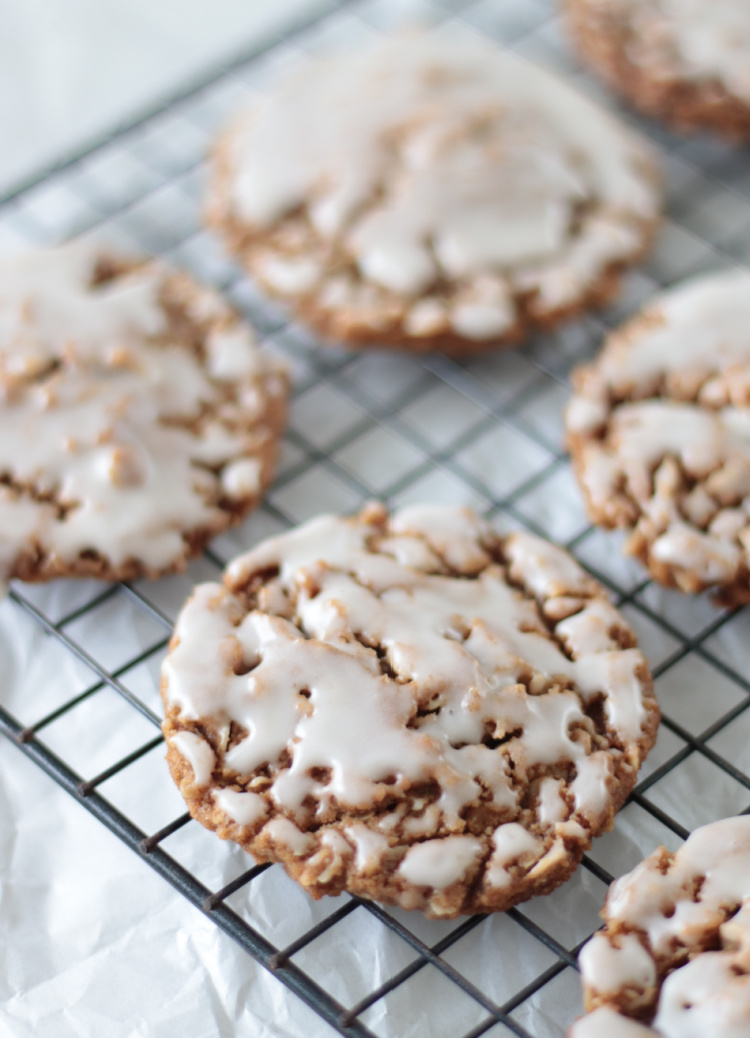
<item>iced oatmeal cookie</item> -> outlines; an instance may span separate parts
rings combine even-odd
[[[386,41],[364,53],[311,63],[268,98],[241,116],[217,144],[207,218],[266,290],[283,298],[323,336],[357,345],[397,346],[416,351],[438,349],[458,355],[521,340],[534,329],[545,328],[613,296],[621,269],[639,259],[648,247],[661,205],[658,178],[650,151],[641,139],[561,80],[518,57],[485,44],[450,44],[430,32]]]
[[[607,925],[581,950],[580,960],[586,1007],[590,1012],[570,1028],[570,1038],[716,1038],[742,1038],[750,1033],[750,818],[743,816],[714,822],[695,831],[675,855],[660,847],[634,870],[612,884],[602,913]]]
[[[658,582],[692,593],[713,587],[722,601],[736,605],[750,599],[750,275],[741,271],[695,278],[660,295],[638,316],[611,335],[597,359],[573,373],[574,393],[565,418],[573,463],[593,521],[606,527],[622,527],[630,531],[625,550],[639,558]]]
[[[259,861],[277,861],[315,897],[348,892],[442,917],[502,909],[556,887],[571,874],[594,836],[609,828],[655,738],[658,715],[648,668],[631,631],[596,584],[566,552],[528,533],[501,537],[469,510],[438,507],[407,508],[390,515],[373,505],[354,518],[322,517],[262,544],[230,563],[223,582],[199,585],[179,617],[162,678],[168,765],[194,817],[224,838],[236,840]]]
[[[110,580],[155,576],[181,567],[207,540],[244,516],[257,503],[272,474],[277,441],[285,414],[286,378],[276,362],[258,349],[251,331],[215,293],[156,263],[120,262],[87,245],[77,244],[0,259],[0,579],[44,580],[62,576],[97,577]]]
[[[600,74],[638,109],[682,131],[708,129],[734,140],[750,139],[750,5],[744,0],[563,0],[572,35],[582,54]]]

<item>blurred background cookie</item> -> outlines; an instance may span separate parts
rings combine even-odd
[[[750,5],[744,0],[562,0],[571,33],[583,57],[635,107],[681,131],[708,129],[735,140],[750,139]]]
[[[620,1038],[677,1038],[702,1035],[713,1038],[739,1038],[750,1033],[750,817],[743,816],[720,820],[697,829],[674,855],[663,846],[611,886],[602,914],[607,925],[582,950],[579,957],[586,1008],[592,1012],[572,1026],[569,1038],[599,1038],[608,1034]]]
[[[250,330],[218,296],[185,276],[155,263],[122,262],[103,255],[95,247],[78,243],[53,250],[28,253],[0,260],[0,578],[36,581],[61,576],[90,576],[116,580],[152,576],[183,567],[187,557],[200,551],[206,541],[238,520],[256,504],[270,480],[285,411],[286,378],[277,361],[261,353]]]
[[[398,346],[417,351],[436,349],[458,355],[513,342],[613,297],[622,268],[637,261],[647,250],[659,212],[660,195],[654,161],[647,145],[615,118],[556,78],[518,57],[485,44],[449,43],[435,34],[423,33],[382,42],[364,53],[314,62],[285,82],[275,94],[242,115],[217,144],[207,218],[266,290],[288,301],[301,318],[326,337],[357,345]]]
[[[630,531],[625,549],[643,562],[657,581],[690,593],[716,587],[722,600],[736,605],[750,599],[750,273],[737,272],[698,277],[661,294],[639,315],[610,336],[596,360],[572,373],[575,390],[566,415],[568,441],[574,466],[592,521],[609,528],[622,527]]]

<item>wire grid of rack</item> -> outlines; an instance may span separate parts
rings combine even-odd
[[[513,350],[459,363],[437,355],[423,359],[375,351],[357,354],[319,343],[258,293],[199,224],[205,152],[217,127],[301,55],[352,44],[414,17],[442,23],[445,33],[478,32],[556,70],[612,105],[578,66],[566,44],[552,0],[369,0],[338,2],[143,118],[5,198],[0,208],[0,246],[51,242],[93,230],[181,265],[222,290],[259,330],[268,347],[287,358],[294,374],[295,395],[277,479],[263,506],[241,528],[219,539],[183,578],[110,586],[68,582],[63,589],[15,586],[4,608],[24,614],[85,675],[64,688],[50,710],[27,698],[22,718],[0,699],[0,730],[97,818],[342,1035],[378,1034],[373,1009],[386,1005],[389,1033],[411,1034],[411,1013],[440,1014],[441,996],[461,1005],[451,1035],[562,1036],[578,1007],[577,950],[594,929],[607,884],[660,842],[675,848],[694,826],[750,808],[750,643],[746,613],[717,610],[703,597],[686,597],[657,588],[617,552],[617,539],[588,525],[561,444],[561,415],[570,367],[594,354],[605,332],[660,288],[688,274],[746,264],[750,250],[750,172],[743,152],[703,139],[681,140],[642,122],[664,157],[668,215],[655,251],[645,268],[630,275],[616,306]],[[117,781],[149,760],[157,783],[172,783],[162,760],[157,676],[176,611],[193,582],[215,575],[235,552],[320,511],[351,511],[373,497],[391,502],[437,501],[471,503],[502,528],[525,526],[565,544],[612,592],[650,659],[664,716],[659,739],[613,832],[597,841],[575,878],[554,894],[492,919],[477,916],[438,925],[346,896],[324,905],[293,940],[278,940],[289,930],[255,926],[242,906],[271,867],[243,865],[231,881],[213,885],[181,863],[177,838],[198,839],[199,826],[181,811],[155,825],[122,803]],[[356,997],[342,995],[326,966],[326,938],[346,927],[345,941],[369,940],[373,926],[385,929],[406,954],[377,985],[362,975]],[[105,700],[106,711],[126,711],[129,743],[106,761],[94,754],[84,764],[66,737],[66,719]]]

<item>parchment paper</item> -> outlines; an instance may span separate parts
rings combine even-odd
[[[45,775],[4,739],[0,754],[0,1035],[37,1038],[216,1035],[324,1036],[332,1030]],[[0,702],[25,724],[39,718],[94,682],[95,676],[9,599],[0,606],[0,655],[4,662]],[[415,959],[413,950],[361,907],[293,960],[348,1006]],[[105,687],[45,729],[43,740],[87,779],[153,738],[156,728]],[[448,952],[447,959],[493,998],[502,1001],[555,961],[555,957],[506,916],[483,923]],[[376,1033],[395,1038],[455,1036],[482,1020],[487,1014],[430,966],[364,1016]],[[345,897],[314,902],[275,866],[227,902],[278,947],[283,947],[346,901]],[[171,781],[161,746],[100,787],[100,793],[149,833],[184,812],[184,804]],[[164,633],[119,597],[75,622],[68,633],[99,658],[108,644],[110,666],[154,644]],[[253,864],[245,853],[191,822],[161,846],[214,890],[223,886]],[[588,876],[570,886],[565,899],[549,899],[549,919],[579,918],[581,935],[594,924],[600,886]],[[143,700],[158,709],[158,651],[150,661],[121,677]],[[553,1015],[540,1006],[532,1013],[537,1034],[557,1034],[556,1014],[574,1015],[578,988],[572,977]],[[83,600],[100,588],[62,583],[34,593],[51,616],[75,593]],[[458,925],[397,911],[396,917],[431,945]],[[188,577],[171,579],[175,594]],[[107,618],[118,620],[115,634]]]

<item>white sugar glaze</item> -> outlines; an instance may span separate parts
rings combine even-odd
[[[750,320],[750,272],[731,271],[691,278],[662,293],[650,303],[636,333],[611,337],[597,361],[597,380],[589,386],[583,400],[598,403],[605,391],[621,394],[635,386],[643,396],[664,378],[684,378],[689,374],[719,375],[736,368],[745,368],[750,362],[750,336],[747,331]],[[598,424],[599,416],[583,414],[583,406],[580,420],[572,422],[574,427],[583,429]],[[711,387],[718,391],[718,384],[714,383],[704,391],[711,398]]]
[[[215,503],[222,494],[240,500],[259,492],[259,463],[254,456],[268,431],[259,426],[254,435],[236,433],[220,420],[201,421],[203,408],[221,406],[222,380],[240,380],[238,397],[257,409],[260,392],[283,392],[283,382],[277,374],[275,387],[255,379],[270,375],[275,366],[260,355],[250,332],[217,297],[196,287],[196,307],[211,304],[226,326],[207,338],[205,365],[190,349],[165,341],[168,322],[159,298],[168,272],[153,264],[92,287],[99,251],[92,246],[77,244],[0,260],[0,474],[10,477],[14,489],[0,488],[0,577],[21,551],[40,549],[55,559],[71,564],[85,550],[95,550],[116,567],[134,558],[155,569],[164,568],[186,551],[181,532],[213,526],[220,517]],[[219,469],[232,461],[218,478],[208,467]]]
[[[600,994],[617,993],[624,987],[632,984],[641,988],[653,986],[656,982],[656,969],[653,958],[633,933],[621,935],[617,945],[612,944],[603,934],[596,934],[582,949],[579,958],[579,965],[587,983]]]
[[[673,967],[662,986],[652,1027],[645,1033],[663,1038],[745,1038],[750,1032],[750,907],[750,817],[742,816],[714,822],[695,831],[667,866],[663,847],[611,886],[604,913],[610,926],[618,924],[634,932],[611,937],[607,932],[596,934],[580,953],[580,965],[585,986],[592,994],[614,998],[627,987],[650,988],[656,984],[657,965]],[[571,1031],[574,1038],[582,1038],[589,1033],[580,1023]],[[717,932],[722,943],[719,950],[702,951],[704,947],[713,948]]]
[[[624,0],[597,0],[600,6],[608,6],[631,24],[633,41],[629,49],[630,59],[658,70],[662,76],[673,74],[696,80],[719,80],[727,91],[744,100],[750,100],[750,8],[745,0]]]
[[[488,788],[496,805],[514,810],[518,801],[506,756],[481,743],[485,733],[519,742],[514,778],[521,781],[529,767],[574,761],[579,771],[570,788],[574,813],[594,823],[608,803],[609,754],[587,752],[574,727],[587,724],[582,704],[602,694],[605,714],[625,746],[634,747],[646,718],[640,653],[603,636],[598,598],[577,600],[575,620],[581,630],[569,659],[549,635],[534,603],[509,587],[481,544],[490,532],[480,519],[461,509],[406,509],[392,516],[387,532],[374,525],[327,516],[266,542],[228,567],[227,585],[201,584],[177,620],[176,645],[164,665],[165,702],[185,720],[210,717],[221,734],[235,721],[248,733],[224,755],[227,768],[245,776],[289,750],[292,761],[274,776],[269,792],[278,809],[304,826],[312,795],[322,815],[336,806],[365,811],[383,796],[384,784],[397,793],[429,780],[439,784],[440,799],[405,829],[427,838],[438,828],[461,832],[461,811]],[[512,567],[539,586],[591,593],[595,586],[566,554],[528,534],[515,534],[504,542]],[[297,625],[284,618],[248,610],[237,593],[254,573],[279,570],[260,595],[280,604],[294,590]],[[572,811],[552,786],[544,793],[544,825],[555,831]],[[530,695],[520,679],[533,672],[557,679],[557,690]],[[440,555],[474,579],[440,575]],[[354,840],[361,864],[384,846],[367,847],[361,837]],[[432,859],[426,850],[413,858],[422,871]],[[394,679],[383,671],[374,646],[380,646]],[[589,609],[594,635],[583,635]],[[540,559],[545,559],[546,579],[541,580]],[[577,822],[569,831],[584,835]]]
[[[264,832],[272,840],[289,849],[296,855],[302,857],[314,846],[314,839],[310,834],[304,833],[287,818],[279,816],[271,819],[264,828]]]
[[[213,796],[218,807],[223,811],[235,822],[240,825],[253,825],[267,814],[267,805],[260,795],[250,792],[244,792],[226,788],[214,792]]]
[[[399,873],[410,883],[416,886],[426,886],[442,889],[463,879],[466,873],[476,861],[483,849],[481,841],[473,837],[456,835],[415,844],[408,850],[399,867]]]
[[[524,858],[536,862],[543,850],[543,841],[538,837],[517,823],[506,823],[495,830],[492,839],[494,849],[487,867],[487,883],[495,887],[507,885],[512,881],[508,866]]]
[[[471,339],[490,339],[513,325],[517,315],[508,289],[513,286],[538,291],[540,308],[555,309],[581,293],[609,265],[638,252],[643,223],[654,219],[658,211],[658,192],[648,148],[636,136],[567,84],[516,56],[481,43],[449,45],[437,35],[427,32],[384,42],[366,53],[311,63],[250,113],[237,129],[230,155],[230,193],[239,223],[263,231],[302,205],[321,240],[336,243],[355,261],[361,278],[402,296],[421,296],[440,280],[472,286],[450,315],[454,330]],[[323,275],[306,260],[266,256],[261,272],[278,291],[311,291]],[[407,321],[414,335],[429,334],[444,318],[437,299],[416,305]]]
[[[637,321],[611,337],[597,360],[583,371],[566,417],[571,436],[587,438],[580,452],[580,475],[595,513],[608,513],[623,484],[644,514],[643,522],[654,559],[698,575],[707,584],[732,582],[750,547],[750,362],[750,273],[734,272],[695,278],[659,296]],[[690,496],[682,502],[682,474],[697,482]],[[684,394],[698,399],[685,402]]]
[[[356,859],[355,864],[357,869],[364,874],[373,874],[380,866],[381,862],[389,847],[387,838],[383,835],[360,823],[345,827],[345,833],[348,839],[352,841],[356,852]]]
[[[209,783],[215,763],[215,755],[210,745],[199,735],[190,731],[181,731],[171,737],[170,743],[189,763],[193,772],[193,781],[195,786],[205,786]]]

